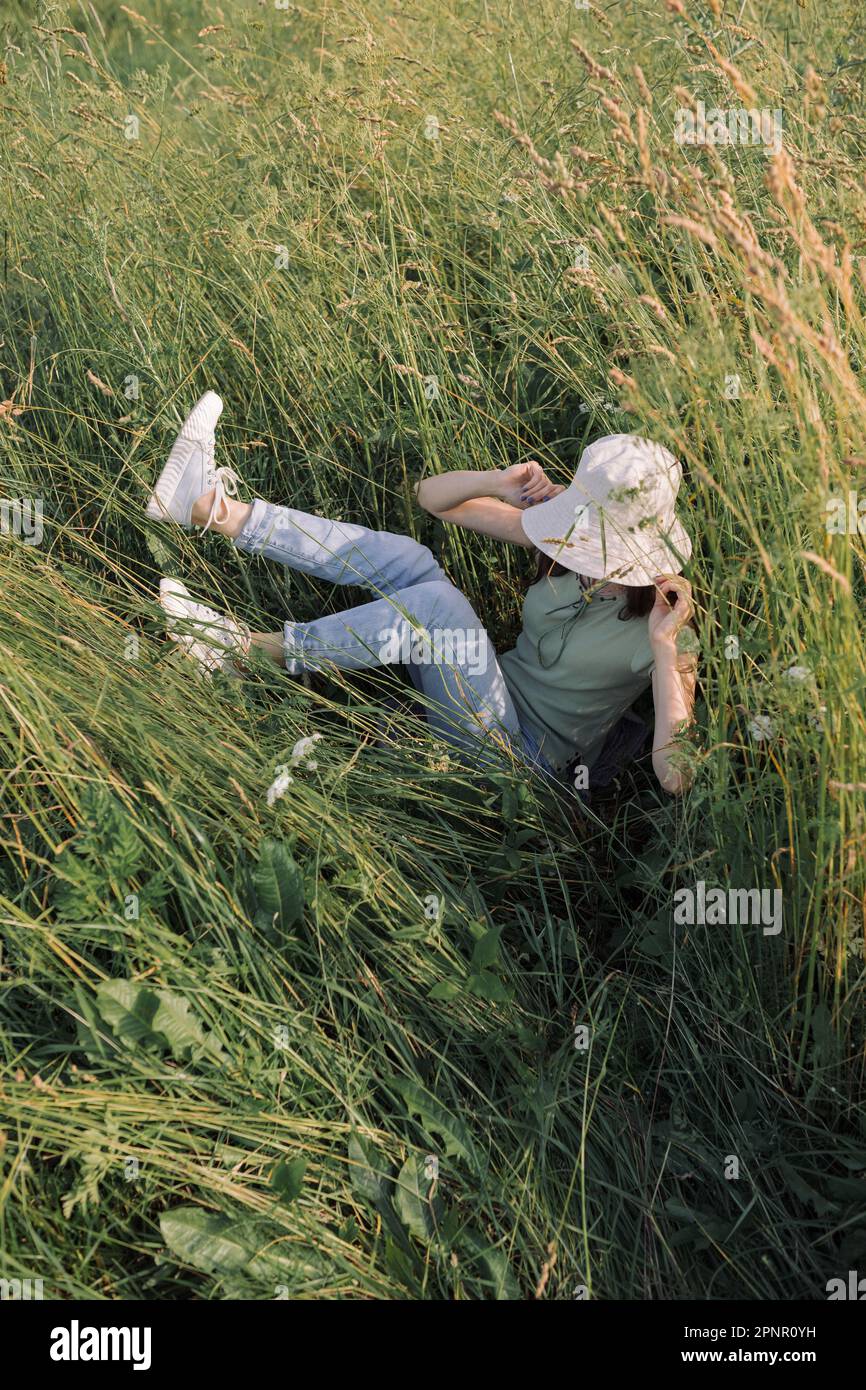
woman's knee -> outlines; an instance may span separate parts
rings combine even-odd
[[[451,586],[432,551],[427,545],[412,539],[411,543],[414,553],[414,568],[418,576],[417,583],[422,584],[434,584],[439,583]]]
[[[448,651],[475,651],[488,646],[488,638],[485,630],[468,598],[447,579],[442,577],[412,587],[410,602],[407,594],[406,611],[417,618]]]
[[[447,613],[475,616],[469,601],[451,581],[444,576],[420,582],[412,586],[412,595],[418,606],[428,613]]]

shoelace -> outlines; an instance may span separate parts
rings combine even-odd
[[[195,615],[188,613],[183,618],[169,617],[167,625],[169,634],[175,641],[189,648],[198,646],[227,653],[237,650],[246,655],[251,647],[251,631],[245,623],[198,603],[194,611]]]
[[[242,480],[236,472],[230,466],[224,466],[213,468],[212,450],[208,462],[208,481],[213,480],[214,497],[207,522],[202,531],[207,531],[213,522],[219,523],[227,519],[229,511],[227,498],[234,498],[238,497],[238,487]],[[220,508],[224,514],[219,516]]]

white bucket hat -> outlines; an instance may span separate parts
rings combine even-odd
[[[598,439],[584,450],[575,476],[569,487],[552,499],[522,511],[523,532],[538,549],[568,569],[595,579],[606,579],[628,586],[650,585],[660,573],[679,573],[691,555],[692,545],[687,532],[675,514],[674,505],[682,477],[682,466],[666,448],[634,434],[615,434]]]

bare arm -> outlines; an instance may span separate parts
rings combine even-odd
[[[420,505],[443,521],[507,542],[530,547],[531,543],[522,528],[520,517],[522,510],[562,491],[560,487],[549,482],[539,464],[531,461],[500,470],[454,471],[424,479],[417,485],[416,496]]]
[[[652,760],[655,773],[663,789],[674,795],[683,793],[690,785],[690,776],[675,765],[675,741],[683,729],[692,722],[696,679],[696,663],[694,658],[678,651],[676,639],[680,629],[686,625],[693,611],[689,582],[681,577],[660,576],[655,580],[659,587],[655,606],[650,615],[650,637],[655,663],[652,679],[655,714]],[[671,608],[665,596],[674,591],[678,596],[675,607]]]

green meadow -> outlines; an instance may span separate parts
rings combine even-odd
[[[420,0],[279,4],[250,0],[7,0],[0,14],[0,745],[0,1278],[43,1279],[46,1297],[105,1299],[824,1299],[827,1281],[866,1267],[866,1122],[863,1109],[866,729],[862,496],[866,513],[866,195],[866,31],[854,0],[603,3]],[[568,482],[588,441],[628,430],[660,440],[683,460],[700,664],[696,721],[681,750],[695,777],[683,799],[666,798],[645,758],[590,809],[511,768],[485,780],[460,767],[416,715],[402,669],[298,679],[258,665],[242,681],[205,680],[166,638],[156,594],[164,573],[265,631],[364,599],[144,517],[143,506],[181,420],[205,388],[225,398],[217,453],[257,496],[418,537],[472,600],[500,651],[514,644],[531,556],[435,523],[413,500],[421,476],[539,458],[554,481]],[[783,925],[673,922],[675,892],[700,884],[781,892]],[[683,141],[681,120],[699,101],[712,110],[765,112],[762,139]],[[300,739],[321,735],[282,798],[266,795]]]

